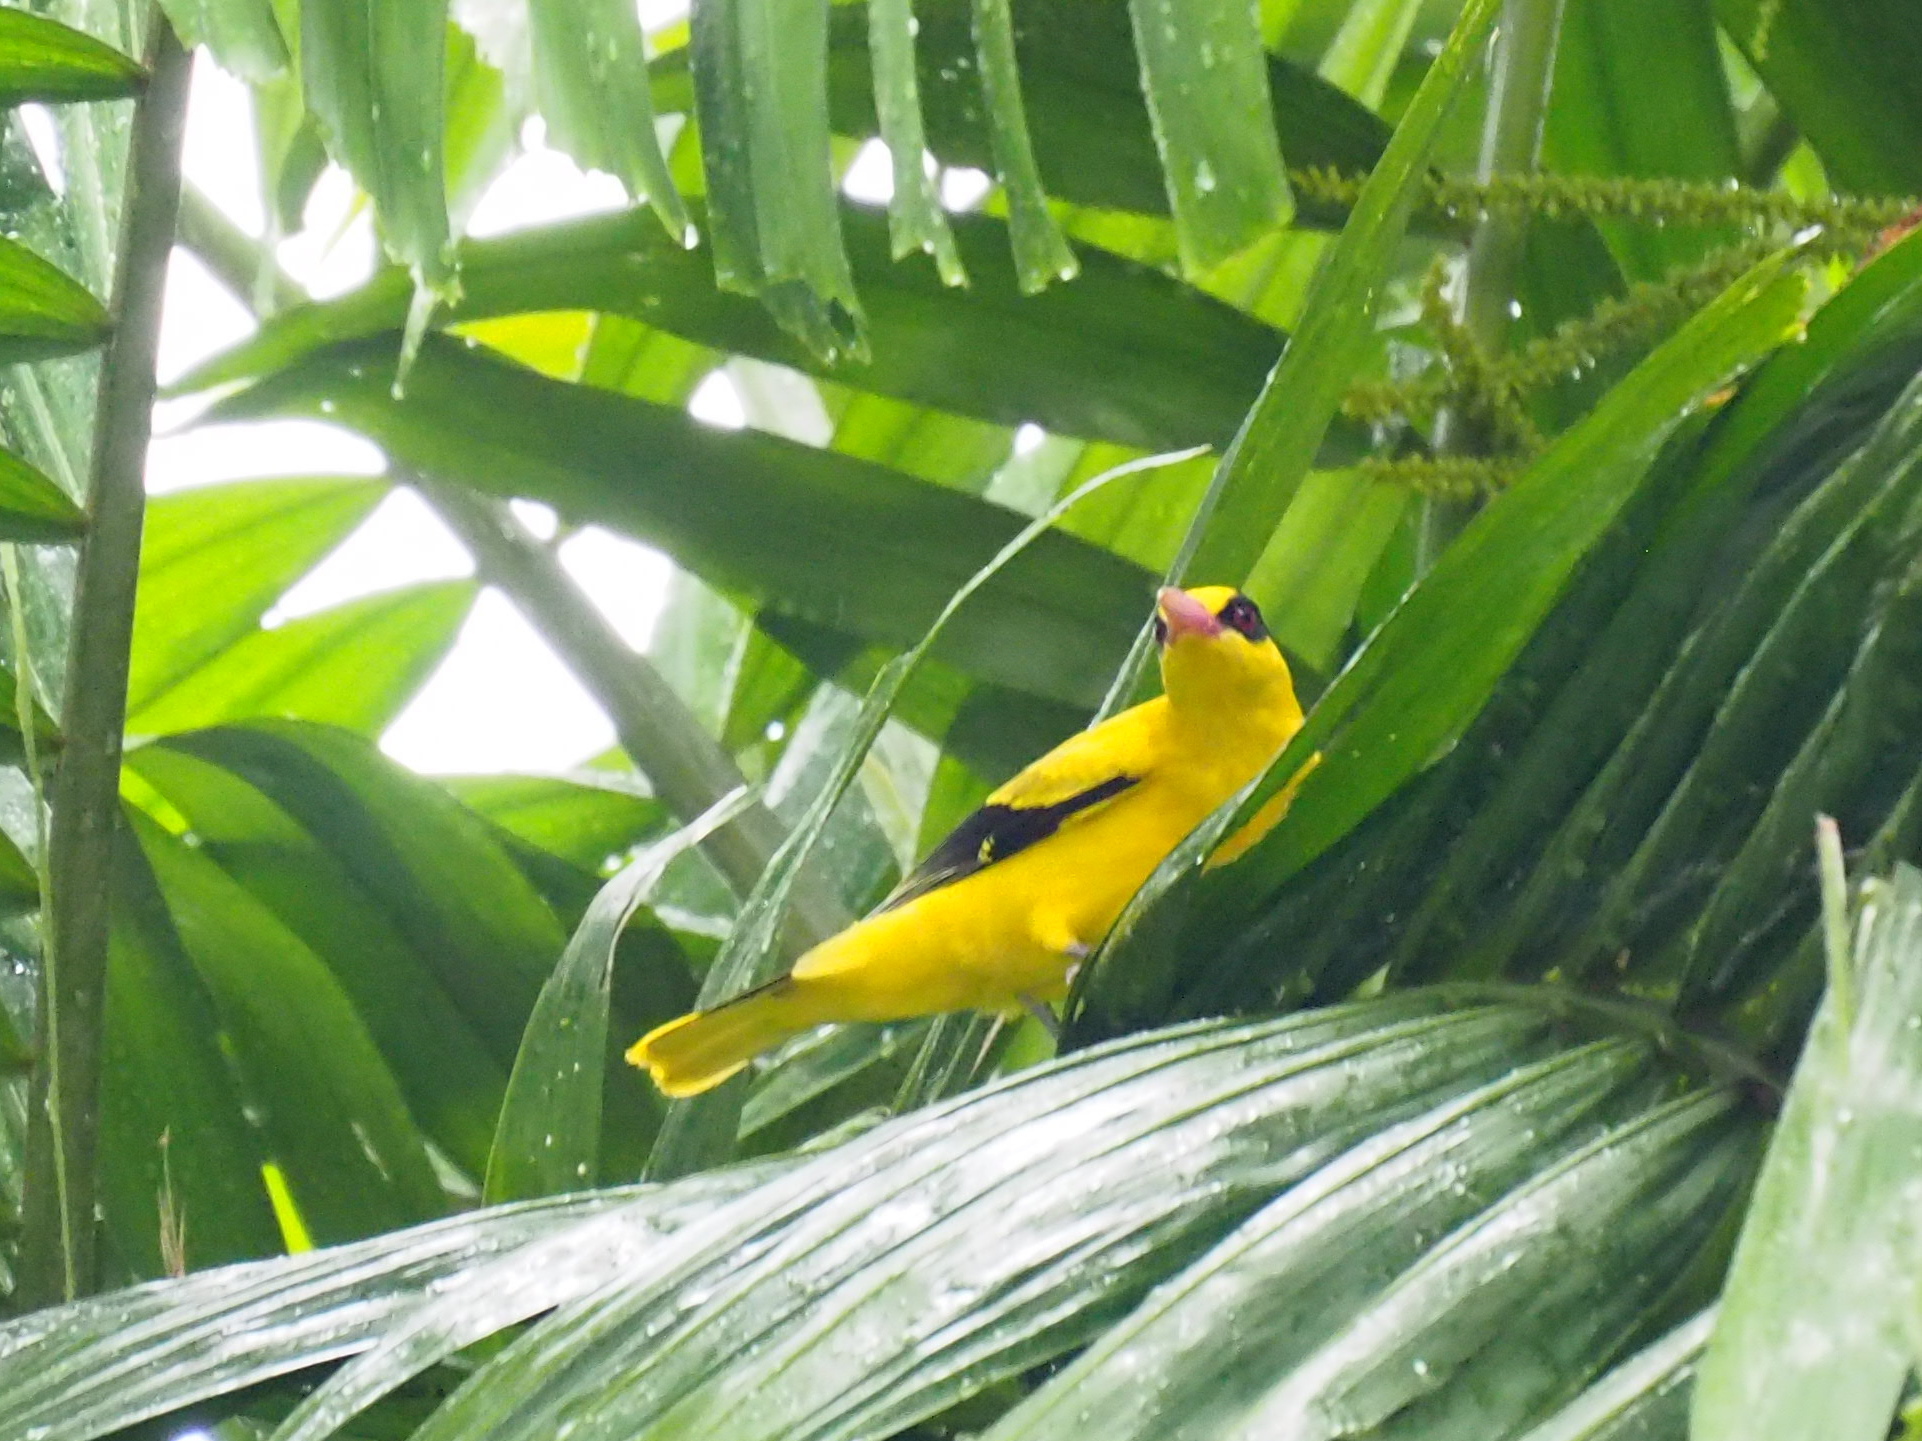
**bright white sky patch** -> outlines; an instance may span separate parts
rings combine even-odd
[[[191,317],[191,322],[182,320],[163,325],[158,348],[157,377],[162,387],[172,384],[194,367],[252,335],[258,326],[251,312],[190,253],[177,247],[170,255],[165,284],[164,305],[168,318]]]
[[[476,205],[467,223],[467,233],[480,238],[510,233],[533,224],[620,210],[628,206],[627,194],[618,179],[598,171],[582,171],[570,157],[545,145],[545,125],[535,116],[524,125],[522,133],[524,152],[500,172]]]
[[[66,192],[66,179],[58,127],[50,111],[43,104],[27,103],[18,107],[16,113],[44,178],[56,196],[64,196]]]
[[[401,763],[425,773],[468,773],[513,770],[553,771],[568,768],[604,751],[614,743],[614,731],[592,699],[514,607],[499,593],[490,589],[481,593],[447,660],[382,737],[382,750]]]
[[[551,541],[558,532],[559,522],[557,514],[552,507],[540,502],[522,499],[516,499],[509,502],[509,508],[518,522],[539,540]]]
[[[322,173],[311,194],[304,213],[302,231],[279,242],[276,253],[280,265],[318,299],[332,298],[360,286],[375,272],[378,252],[371,209],[360,199],[350,177],[340,167],[329,164]]]
[[[665,601],[672,570],[671,562],[658,551],[598,527],[588,527],[568,539],[558,551],[565,570],[606,616],[625,642],[636,651],[645,652],[651,643]]]
[[[318,421],[280,420],[200,427],[175,435],[157,436],[150,449],[147,475],[149,492],[156,494],[220,481],[296,475],[376,475],[385,467],[380,451],[361,436]]]
[[[892,157],[888,146],[878,138],[870,138],[860,148],[843,177],[842,190],[850,198],[859,202],[878,205],[888,203],[893,195]]]
[[[689,9],[688,0],[637,0],[637,9],[643,28],[651,32],[686,18]]]
[[[399,488],[388,495],[358,528],[282,596],[262,621],[269,627],[396,586],[470,576],[474,569],[471,557],[453,533],[414,491]]]
[[[737,430],[746,427],[747,417],[743,401],[733,381],[724,370],[718,369],[708,374],[692,393],[687,407],[690,414],[704,423],[725,429]]]
[[[950,167],[942,172],[940,183],[940,197],[943,207],[952,212],[966,212],[978,206],[994,186],[991,177],[983,171],[972,167]]]
[[[248,234],[264,234],[266,223],[259,183],[260,168],[252,102],[246,85],[219,68],[203,48],[195,53],[182,160],[188,179]]]

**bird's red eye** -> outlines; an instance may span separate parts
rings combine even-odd
[[[1252,641],[1259,642],[1267,639],[1269,634],[1263,618],[1256,604],[1244,595],[1237,594],[1226,603],[1218,614],[1218,618],[1227,626]]]

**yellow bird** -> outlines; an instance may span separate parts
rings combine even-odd
[[[1162,859],[1208,815],[1265,769],[1303,722],[1289,670],[1254,603],[1230,587],[1160,591],[1155,623],[1164,693],[1064,742],[1003,785],[953,831],[873,914],[805,953],[788,975],[720,1006],[680,1017],[648,1033],[626,1053],[670,1097],[692,1096],[721,1083],[766,1049],[824,1022],[883,1021],[963,1009],[1006,1011],[1063,998],[1072,973]],[[1217,862],[1245,849],[1280,818],[1292,793],[1291,785],[1216,855]]]

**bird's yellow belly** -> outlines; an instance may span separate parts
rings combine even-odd
[[[1128,796],[1036,847],[869,919],[802,958],[792,975],[835,1018],[882,1020],[946,1010],[1001,1010],[1018,1006],[1024,997],[1053,1001],[1065,994],[1072,967],[1110,928],[1127,902],[1161,860],[1207,812],[1208,806],[1157,790]]]

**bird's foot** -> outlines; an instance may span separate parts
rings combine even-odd
[[[1018,997],[1023,1007],[1048,1033],[1050,1037],[1058,1041],[1061,1033],[1061,1021],[1050,1005],[1032,996],[1024,993]]]
[[[1063,981],[1064,990],[1071,992],[1084,963],[1092,956],[1094,948],[1087,943],[1075,942],[1066,947],[1064,953],[1069,957],[1070,963],[1065,970]]]

